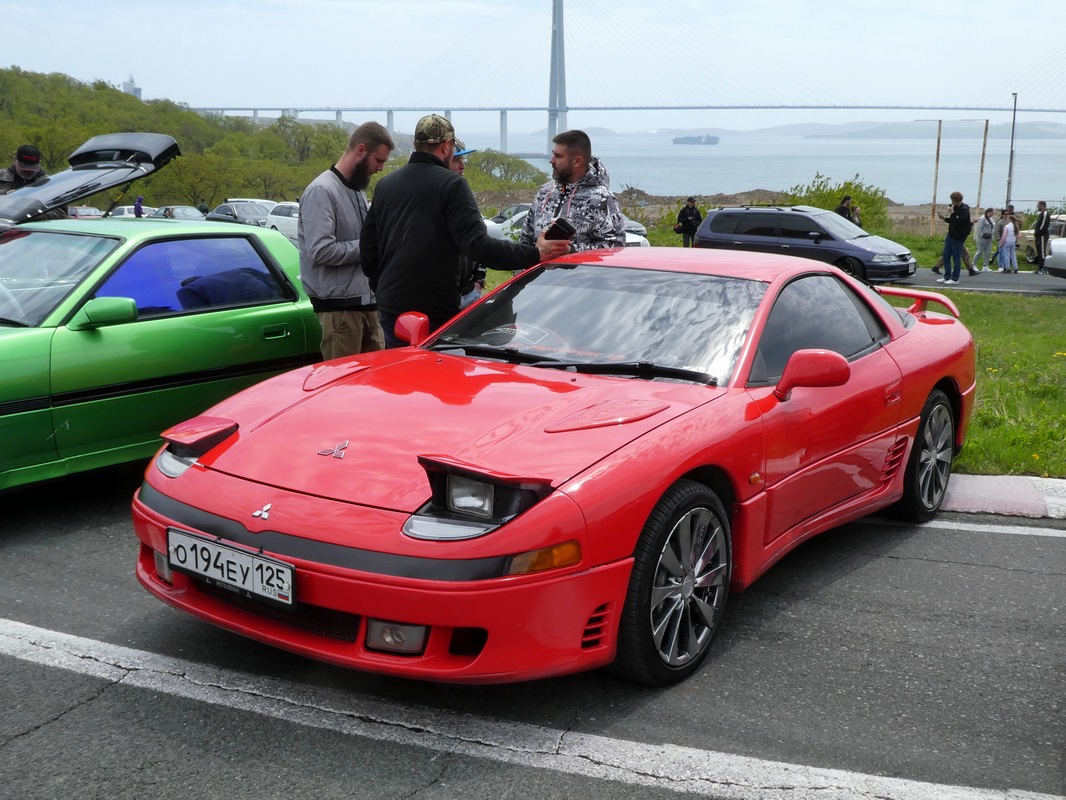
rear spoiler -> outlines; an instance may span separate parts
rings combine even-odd
[[[961,318],[959,309],[949,298],[936,292],[897,287],[875,287],[875,291],[882,295],[909,298],[915,301],[907,310],[912,314],[921,315],[928,311],[928,303],[934,303],[941,306],[957,319]]]

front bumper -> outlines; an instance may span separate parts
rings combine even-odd
[[[189,530],[191,526],[168,519],[142,503],[139,492],[132,509],[134,527],[141,544],[135,573],[139,582],[158,599],[222,628],[303,656],[345,667],[410,678],[459,683],[484,683],[521,681],[597,668],[610,663],[615,657],[617,626],[633,563],[628,559],[586,570],[559,575],[553,573],[474,580],[429,580],[399,575],[379,574],[275,554],[295,566],[296,605],[291,610],[239,595],[176,571],[168,584],[156,569],[156,553],[165,553],[168,526]],[[369,619],[428,627],[424,650],[415,656],[386,653],[367,648],[367,631]]]

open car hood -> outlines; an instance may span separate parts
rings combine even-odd
[[[116,133],[96,136],[86,142],[68,157],[70,168],[57,173],[48,175],[33,184],[20,188],[0,197],[0,231],[17,223],[29,221],[44,213],[149,175],[160,169],[181,153],[176,140],[171,136],[155,133]]]

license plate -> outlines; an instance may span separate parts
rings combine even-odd
[[[294,569],[292,565],[260,554],[255,551],[240,548],[201,536],[174,529],[168,529],[168,558],[171,568],[203,577],[211,583],[246,596],[262,598],[289,606],[294,603]]]

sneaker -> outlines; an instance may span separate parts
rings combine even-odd
[[[1041,275],[1047,275],[1048,271],[1042,268],[1037,270],[1034,274]]]
[[[999,268],[995,271],[999,273],[1003,273],[1007,272],[1007,270],[1003,268]]]
[[[939,268],[934,266],[931,270],[934,274],[941,274],[940,270]]]
[[[980,274],[980,270],[970,270],[968,274],[971,276],[976,276]]]
[[[949,279],[942,281],[946,285],[952,284],[950,285],[958,284],[959,282],[960,281]]]
[[[985,266],[982,271],[985,272],[994,272],[995,270],[988,266]]]
[[[940,278],[938,278],[936,282],[941,283],[945,283],[946,281],[946,279],[942,277]]]

